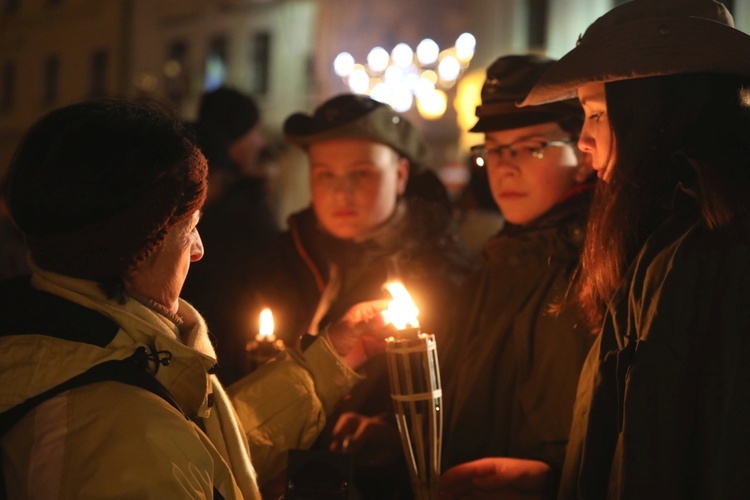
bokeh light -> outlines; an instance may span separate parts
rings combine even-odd
[[[421,65],[429,65],[433,64],[437,61],[439,53],[439,48],[436,42],[429,38],[421,41],[418,45],[416,50],[417,52],[417,58]]]
[[[367,57],[367,61],[369,66],[372,71],[377,72],[381,72],[385,70],[388,66],[390,60],[390,56],[384,48],[380,47],[374,47],[369,53]]]
[[[407,43],[398,43],[394,48],[391,53],[391,57],[395,65],[402,68],[406,68],[413,63],[414,53]]]
[[[408,111],[412,107],[414,99],[413,98],[413,94],[405,88],[401,87],[395,89],[391,101],[391,105],[394,110],[398,112],[404,112]]]
[[[439,77],[447,82],[454,82],[458,77],[461,71],[461,66],[458,60],[454,57],[449,55],[444,57],[441,59],[437,69]]]
[[[342,77],[346,77],[350,75],[354,68],[355,64],[355,59],[349,52],[343,52],[338,54],[334,60],[334,70],[337,76]]]
[[[369,89],[370,82],[370,78],[365,69],[360,65],[356,65],[349,77],[349,87],[352,92],[362,94],[366,93]]]
[[[468,61],[474,56],[476,45],[476,39],[471,33],[464,33],[457,38],[455,46],[456,50],[456,55],[459,61]]]
[[[454,87],[473,58],[476,46],[476,39],[469,33],[463,33],[457,38],[455,46],[446,49],[441,52],[436,42],[428,38],[423,39],[414,50],[406,43],[398,43],[389,53],[381,46],[373,47],[368,54],[366,64],[359,64],[349,52],[340,52],[334,60],[333,67],[337,76],[341,77],[353,93],[368,95],[379,102],[388,103],[396,112],[406,112],[416,104],[419,114],[430,120],[441,118],[447,110],[447,95],[445,90]]]
[[[393,85],[397,85],[401,83],[404,78],[404,74],[402,69],[396,66],[389,66],[385,71],[384,77],[384,81],[389,84]]]
[[[447,108],[447,96],[445,92],[439,89],[435,89],[431,92],[427,92],[419,96],[417,103],[417,110],[424,119],[433,120],[440,118],[445,112]]]
[[[390,86],[383,82],[380,82],[374,85],[370,93],[370,97],[377,101],[387,104],[389,104],[392,98],[393,93]]]

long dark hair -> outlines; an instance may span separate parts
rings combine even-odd
[[[747,225],[747,211],[750,194],[750,111],[745,89],[750,82],[734,76],[709,74],[687,74],[625,80],[605,84],[606,98],[612,136],[616,149],[610,181],[599,182],[592,206],[582,262],[579,300],[593,327],[599,328],[607,306],[620,285],[627,269],[650,234],[668,216],[670,201],[679,185],[694,191],[703,222],[710,229],[723,228],[739,220]]]

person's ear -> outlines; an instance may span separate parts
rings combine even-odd
[[[404,194],[408,180],[410,164],[408,159],[404,157],[399,157],[397,167],[397,194],[400,196]]]

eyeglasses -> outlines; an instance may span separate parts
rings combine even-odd
[[[470,148],[472,156],[476,165],[480,167],[486,166],[490,159],[497,161],[502,160],[504,150],[509,151],[510,161],[519,162],[527,160],[535,161],[544,158],[545,148],[552,147],[562,147],[577,142],[577,138],[568,138],[568,139],[544,141],[532,140],[523,140],[506,145],[493,148],[488,148],[484,145],[477,145]]]

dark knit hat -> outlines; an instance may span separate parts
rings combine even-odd
[[[409,159],[413,164],[424,165],[426,157],[426,148],[421,134],[410,122],[398,114],[389,106],[363,95],[341,94],[330,99],[319,106],[312,115],[296,113],[286,118],[283,129],[288,141],[304,149],[313,143],[337,139],[363,139],[388,145],[402,155]]]
[[[487,68],[487,77],[481,91],[481,105],[476,108],[476,115],[479,119],[470,132],[489,132],[517,128],[549,122],[554,122],[571,118],[583,120],[583,111],[577,100],[572,99],[532,108],[517,106],[523,100],[544,71],[553,64],[555,60],[539,55],[512,55],[500,57]]]
[[[146,260],[159,246],[170,228],[199,210],[205,198],[207,166],[204,157],[187,138],[180,121],[155,105],[139,104],[124,101],[96,101],[73,105],[51,112],[30,129],[24,137],[10,164],[8,198],[11,215],[25,236],[33,259],[43,269],[78,278],[97,280],[121,277],[129,270]]]
[[[242,136],[254,127],[259,122],[259,109],[252,98],[232,88],[222,87],[203,95],[199,109],[198,120],[199,126],[211,129],[213,133],[224,137],[230,142]]]

